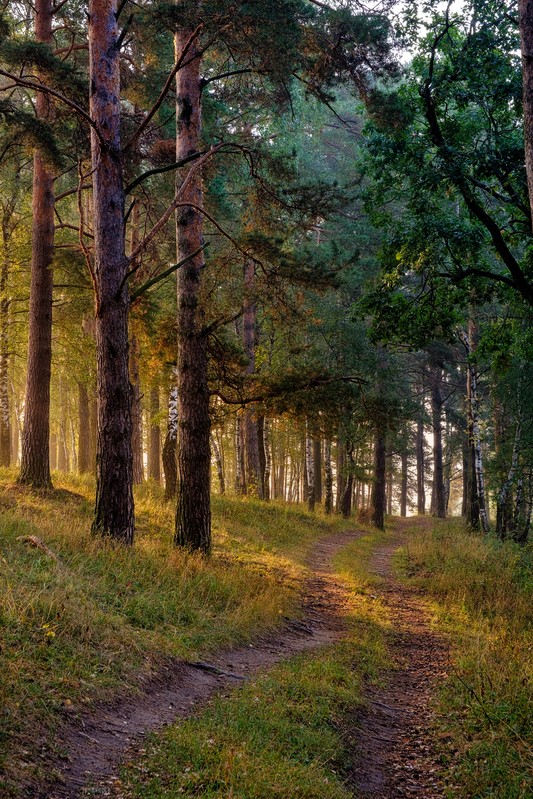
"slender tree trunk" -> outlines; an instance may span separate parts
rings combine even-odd
[[[392,456],[388,457],[387,480],[386,499],[387,513],[389,516],[392,515],[392,505],[393,483],[393,463]]]
[[[408,482],[408,456],[407,452],[402,452],[401,457],[401,483],[400,506],[400,514],[403,518],[407,516],[407,504]]]
[[[129,355],[129,370],[132,392],[131,405],[132,429],[133,482],[137,485],[142,483],[144,479],[142,419],[142,399],[140,381],[140,350],[137,336],[134,334],[130,336]]]
[[[269,502],[271,493],[270,488],[272,465],[271,429],[270,423],[267,417],[263,417],[263,443],[265,459],[264,476],[263,480],[264,488],[264,500]]]
[[[177,495],[175,545],[210,553],[211,546],[210,463],[210,423],[207,355],[207,337],[200,295],[201,275],[205,265],[203,252],[191,257],[203,244],[203,218],[200,210],[203,206],[202,178],[198,172],[188,173],[194,166],[179,171],[177,175],[177,190],[186,175],[190,178],[181,193],[182,206],[176,213],[177,262],[189,259],[177,273],[178,311],[178,359],[178,409],[179,431],[177,442]],[[176,119],[177,123],[176,160],[178,161],[201,149],[201,97],[200,56],[197,40],[190,48],[186,63],[176,74]],[[191,30],[178,31],[175,36],[175,52],[177,60],[190,39]]]
[[[531,212],[533,218],[533,0],[519,0],[519,24],[521,44],[523,92],[524,135],[525,153],[525,161]]]
[[[324,499],[325,511],[327,515],[331,515],[333,508],[333,478],[331,458],[331,437],[326,437],[324,444],[324,469],[325,473],[324,486],[324,491],[325,495]]]
[[[346,465],[348,468],[348,472],[345,483],[341,503],[341,511],[343,518],[347,518],[351,515],[352,495],[354,475],[353,474],[353,444],[350,443],[346,445]]]
[[[460,335],[466,350],[469,361],[467,366],[468,372],[467,390],[472,439],[474,470],[476,481],[477,498],[479,507],[479,516],[483,532],[488,534],[489,528],[489,522],[486,504],[483,460],[481,444],[481,433],[479,415],[479,400],[477,384],[477,369],[471,358],[474,352],[475,329],[474,322],[470,320],[468,332],[462,331]]]
[[[243,418],[245,437],[245,451],[246,485],[248,493],[263,498],[263,492],[260,449],[262,443],[260,439],[258,415],[254,409],[247,407],[243,413]],[[247,359],[246,372],[251,375],[255,372],[256,322],[256,305],[253,297],[255,278],[255,262],[251,259],[247,259],[244,266],[243,337],[243,344]]]
[[[176,446],[178,425],[178,421],[176,373],[173,371],[168,403],[168,416],[167,431],[163,448],[162,457],[165,482],[165,489],[164,498],[166,502],[176,497],[177,483]]]
[[[507,530],[508,508],[510,496],[515,477],[517,470],[520,448],[521,434],[521,424],[518,420],[516,427],[510,468],[507,477],[498,494],[497,499],[496,532],[499,538],[503,540],[506,536]]]
[[[242,413],[238,413],[235,422],[235,456],[236,460],[235,479],[235,489],[237,494],[242,496],[246,495],[246,485],[244,461],[243,421]]]
[[[372,523],[376,528],[384,530],[384,522],[386,498],[386,441],[385,434],[382,430],[378,428],[375,438],[374,455],[374,481],[372,493]]]
[[[322,503],[322,453],[321,440],[318,438],[314,439],[313,446],[314,471],[315,491],[315,502]]]
[[[32,251],[29,320],[28,358],[21,465],[19,482],[37,488],[51,488],[49,460],[51,359],[52,355],[52,311],[53,287],[52,262],[54,251],[54,177],[42,152],[36,148],[33,166]],[[49,0],[35,0],[35,37],[37,41],[52,46],[53,3]],[[35,101],[37,118],[46,122],[53,114],[49,97],[39,91]]]
[[[150,478],[160,483],[161,477],[160,463],[161,459],[161,432],[159,419],[160,407],[159,396],[160,398],[159,386],[153,383],[150,393],[150,428],[148,473]]]
[[[89,472],[91,468],[90,457],[90,432],[89,419],[90,415],[89,408],[89,397],[86,385],[78,380],[78,472],[81,474]]]
[[[433,478],[432,501],[432,514],[439,518],[445,518],[445,502],[443,460],[442,429],[442,408],[443,402],[441,390],[442,370],[440,367],[434,367],[432,378],[432,391],[431,395],[432,407],[433,445]]]
[[[223,463],[221,451],[215,436],[212,432],[211,434],[210,440],[211,444],[211,449],[214,456],[219,484],[219,491],[220,495],[225,495],[225,481]]]
[[[96,498],[93,531],[113,538],[126,544],[133,543],[134,527],[131,397],[128,364],[128,324],[129,302],[127,283],[128,260],[125,253],[124,198],[120,138],[120,81],[117,12],[117,0],[89,0],[90,113],[95,125],[91,130],[91,149],[93,196],[94,251],[94,276],[96,292],[96,335],[98,418]]]
[[[344,493],[346,482],[346,453],[345,444],[340,435],[337,439],[337,449],[336,468],[337,474],[336,497],[336,511],[338,514],[342,513],[342,500]]]
[[[426,511],[425,480],[425,467],[424,444],[424,428],[422,418],[418,418],[417,423],[416,452],[417,474],[417,511],[419,515],[424,515]],[[423,405],[420,413],[423,414]]]
[[[4,209],[4,217],[2,221],[2,259],[0,269],[0,466],[10,467],[11,461],[11,439],[12,435],[10,417],[9,386],[9,325],[10,299],[8,293],[8,283],[10,267],[10,243],[12,231],[10,221],[12,211]]]
[[[307,421],[306,423],[305,450],[307,482],[307,493],[306,497],[308,505],[309,512],[314,512],[315,508],[315,483],[314,460],[314,443],[312,438],[309,433],[309,426]]]

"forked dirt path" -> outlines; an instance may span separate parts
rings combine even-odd
[[[140,697],[127,697],[69,725],[63,732],[65,756],[59,768],[61,780],[51,788],[32,794],[35,799],[75,799],[110,795],[113,779],[128,749],[139,744],[142,736],[178,719],[190,717],[210,697],[295,654],[312,650],[339,640],[345,632],[349,592],[336,580],[331,564],[334,554],[364,533],[354,531],[322,540],[315,548],[308,562],[310,576],[304,586],[301,617],[275,633],[255,640],[252,645],[219,653],[207,663],[174,662],[156,678],[147,682]],[[393,579],[391,563],[393,553],[402,542],[405,523],[397,519],[395,539],[375,551],[369,569],[383,578],[382,584],[374,590],[388,610],[392,624],[389,647],[394,665],[381,686],[369,686],[366,693],[368,704],[347,736],[355,751],[355,764],[346,781],[358,799],[444,799],[435,748],[431,740],[431,698],[447,667],[447,643],[433,631],[421,594]]]
[[[125,753],[142,735],[159,729],[176,719],[189,717],[200,704],[225,688],[296,654],[329,644],[341,638],[345,630],[345,610],[348,600],[348,592],[334,577],[331,564],[334,554],[363,533],[355,531],[325,538],[317,544],[308,561],[310,576],[304,584],[301,618],[289,621],[283,629],[258,639],[248,646],[218,653],[207,663],[173,662],[156,678],[146,682],[141,696],[129,696],[108,706],[96,709],[92,714],[81,718],[63,730],[62,741],[65,754],[63,761],[57,765],[61,781],[32,795],[37,799],[77,799],[84,796],[106,796],[105,784],[116,774]]]
[[[384,686],[367,688],[367,706],[360,718],[356,730],[352,732],[359,754],[350,779],[358,799],[444,799],[444,788],[435,743],[432,739],[432,719],[431,700],[437,686],[445,678],[448,665],[448,642],[432,628],[428,612],[420,592],[393,579],[391,561],[395,551],[404,542],[404,530],[415,522],[425,527],[430,520],[421,518],[416,520],[395,520],[395,537],[392,542],[376,551],[370,563],[370,571],[384,579],[374,591],[387,609],[392,625],[388,643],[393,666],[385,678]]]

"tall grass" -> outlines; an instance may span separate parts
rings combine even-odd
[[[449,744],[443,752],[458,787],[454,795],[468,797],[493,797],[499,799],[524,799],[533,795],[533,549],[467,534],[459,523],[437,523],[432,534],[415,533],[407,548],[408,568],[414,581],[430,590],[438,602],[438,612],[450,635],[452,655],[452,671],[442,694],[441,716],[448,720],[443,733]]]
[[[195,659],[221,647],[232,646],[274,626],[295,610],[307,552],[317,538],[342,526],[338,521],[317,520],[297,509],[284,509],[251,501],[214,500],[214,555],[209,560],[172,547],[173,509],[164,503],[157,487],[140,487],[137,498],[138,526],[135,546],[129,550],[89,535],[94,487],[91,479],[55,477],[56,491],[36,495],[14,484],[14,473],[4,470],[0,472],[0,774],[0,793],[19,795],[16,786],[22,776],[39,770],[39,747],[48,748],[54,729],[65,715],[113,695],[118,690],[137,690],[139,676],[151,673],[168,657]],[[36,534],[57,556],[58,560],[18,539]]]

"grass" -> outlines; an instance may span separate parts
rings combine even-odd
[[[118,799],[161,799],[169,797],[216,799],[348,799],[354,795],[347,776],[357,752],[356,738],[349,734],[356,725],[357,708],[361,706],[364,683],[377,678],[387,664],[385,632],[387,625],[384,609],[368,593],[374,581],[363,568],[380,537],[368,535],[348,547],[336,557],[338,572],[351,589],[349,616],[349,636],[340,643],[313,654],[298,656],[278,666],[227,696],[215,699],[198,717],[183,721],[150,738],[145,751],[124,769],[121,780],[115,784],[114,796]]]
[[[436,523],[432,535],[416,533],[409,543],[404,563],[412,581],[426,589],[434,596],[438,621],[450,635],[453,668],[440,697],[441,738],[447,743],[443,755],[455,787],[452,796],[482,799],[526,799],[533,795],[533,610],[531,601],[533,594],[533,550],[468,534],[458,522]]]
[[[153,672],[168,657],[197,659],[212,650],[244,642],[259,632],[274,628],[286,616],[294,613],[308,550],[319,537],[343,528],[342,521],[314,518],[298,509],[247,501],[213,498],[214,555],[208,560],[172,548],[172,508],[162,502],[161,493],[153,486],[143,486],[137,493],[138,534],[135,546],[130,551],[90,536],[93,489],[92,481],[55,475],[56,492],[37,495],[15,485],[13,472],[0,469],[0,703],[0,794],[19,797],[21,781],[43,777],[53,733],[66,715],[88,708],[96,701],[111,697],[119,690],[136,690],[139,676]],[[58,561],[18,539],[37,534],[58,557]]]

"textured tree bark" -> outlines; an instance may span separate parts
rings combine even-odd
[[[261,452],[262,442],[259,429],[259,418],[257,413],[253,408],[247,407],[243,413],[243,418],[245,445],[245,458],[246,488],[248,494],[257,496],[262,499],[264,494],[261,464]],[[257,313],[256,306],[253,296],[255,279],[255,262],[251,259],[247,259],[244,266],[243,324],[242,328],[244,349],[247,357],[246,372],[251,375],[255,372],[256,322]]]
[[[94,532],[111,537],[125,544],[133,543],[134,531],[131,396],[128,365],[128,324],[129,302],[127,283],[128,260],[125,253],[124,198],[120,138],[120,84],[117,9],[116,0],[89,0],[90,113],[97,129],[91,127],[91,151],[93,195],[94,253],[94,275],[96,291],[96,336],[98,417],[96,502],[92,528]]]
[[[324,488],[324,497],[325,511],[328,516],[333,512],[333,479],[331,459],[331,437],[326,437],[324,444],[324,469],[325,473]]]
[[[90,472],[91,468],[90,455],[90,432],[89,419],[90,415],[89,406],[89,397],[86,385],[78,380],[78,417],[79,421],[78,436],[78,472],[81,474]]]
[[[336,467],[337,478],[336,493],[336,513],[342,513],[342,503],[346,482],[346,450],[344,441],[340,436],[337,438]]]
[[[378,428],[376,432],[374,451],[374,481],[372,493],[372,523],[376,528],[384,530],[384,523],[386,496],[386,440],[384,431]]]
[[[313,440],[309,433],[309,426],[306,420],[305,453],[306,464],[307,484],[307,492],[306,496],[309,512],[314,512],[315,508],[315,483],[314,460],[314,453]]]
[[[211,546],[210,470],[211,465],[209,396],[207,364],[207,335],[203,325],[204,317],[200,296],[201,274],[205,265],[202,253],[190,257],[203,243],[203,219],[200,210],[203,206],[202,176],[194,171],[181,195],[181,202],[190,206],[179,208],[176,215],[177,262],[190,258],[178,272],[177,282],[178,286],[177,350],[178,390],[177,491],[175,544],[209,554]],[[200,55],[194,42],[189,52],[188,61],[176,74],[176,119],[177,123],[176,160],[180,160],[201,149],[201,102]],[[178,31],[175,36],[175,50],[177,59],[191,37],[191,31]],[[182,170],[177,175],[178,188],[186,173]]]
[[[401,457],[401,484],[400,507],[400,514],[403,518],[407,516],[407,504],[408,482],[408,456],[406,452],[402,452]]]
[[[484,472],[481,442],[481,433],[479,415],[479,398],[477,384],[477,371],[472,359],[475,347],[475,338],[476,334],[474,321],[470,319],[468,331],[460,331],[460,337],[465,347],[468,359],[467,370],[467,393],[469,417],[469,427],[471,435],[472,454],[479,512],[479,518],[483,532],[488,534],[489,524],[486,502]]]
[[[134,334],[130,336],[129,355],[129,371],[132,391],[131,404],[132,428],[133,481],[135,485],[141,484],[144,480],[143,448],[142,443],[142,404],[140,380],[140,350],[137,336]]]
[[[519,24],[521,43],[523,94],[524,134],[525,153],[525,161],[531,213],[533,219],[533,0],[519,0]]]
[[[0,466],[10,467],[11,461],[11,442],[12,434],[11,427],[9,393],[9,359],[10,355],[9,344],[9,324],[10,302],[8,291],[8,285],[10,266],[10,245],[13,229],[12,221],[13,209],[9,203],[8,207],[4,207],[2,222],[2,260],[0,268]]]
[[[508,525],[508,509],[511,496],[511,492],[517,470],[521,441],[521,424],[519,420],[516,427],[510,468],[507,477],[498,494],[497,501],[496,532],[499,538],[503,540],[506,537]]]
[[[426,510],[425,481],[425,467],[424,444],[424,428],[422,418],[418,418],[417,423],[416,452],[417,474],[417,510],[418,514],[424,515]],[[423,415],[423,407],[420,414]]]
[[[346,445],[346,458],[345,462],[348,467],[348,474],[346,478],[341,501],[341,511],[343,518],[348,518],[351,514],[352,501],[353,483],[354,478],[352,466],[353,464],[353,444],[350,443]]]
[[[322,451],[321,440],[318,438],[314,439],[313,446],[314,471],[315,489],[315,502],[322,503]]]
[[[168,416],[167,431],[163,448],[162,457],[165,482],[165,490],[164,497],[165,501],[176,498],[177,486],[176,444],[177,440],[178,419],[176,373],[174,372],[172,376],[172,381],[169,393],[168,406]]]
[[[148,477],[160,483],[161,477],[160,463],[161,457],[161,435],[159,419],[160,406],[159,397],[159,386],[154,384],[151,388],[150,395],[150,419],[149,450]]]
[[[220,495],[225,495],[225,482],[224,469],[221,449],[215,436],[212,432],[210,439],[212,452],[213,452],[219,485],[219,491]]]
[[[28,358],[21,463],[19,482],[37,488],[51,488],[51,482],[49,461],[50,411],[50,389],[52,346],[52,311],[53,287],[52,262],[54,251],[54,176],[42,152],[37,149],[34,154],[33,173],[32,234],[32,255],[30,293]],[[53,6],[51,0],[35,0],[35,37],[38,42],[52,45]],[[53,113],[49,98],[43,93],[38,93],[35,102],[37,118],[46,121]]]
[[[63,379],[60,378],[59,383],[60,416],[59,421],[58,454],[58,470],[65,472],[70,471],[69,455],[68,448],[68,433],[67,408],[65,387]]]
[[[441,389],[442,371],[441,367],[434,367],[432,374],[432,380],[431,391],[433,438],[433,476],[432,499],[432,514],[439,518],[445,518],[445,498],[443,464],[442,427],[442,410],[443,402]]]
[[[392,505],[393,483],[393,466],[392,457],[389,456],[387,459],[388,464],[387,473],[386,503],[387,511],[387,515],[392,515]]]
[[[236,460],[235,477],[235,489],[237,494],[244,496],[246,492],[245,467],[244,462],[244,446],[243,421],[242,414],[238,413],[235,420],[235,456]]]
[[[262,449],[264,456],[264,467],[262,470],[263,498],[266,502],[270,500],[270,485],[272,465],[271,438],[269,420],[263,416],[262,419]],[[260,455],[261,453],[261,446],[260,448]]]

